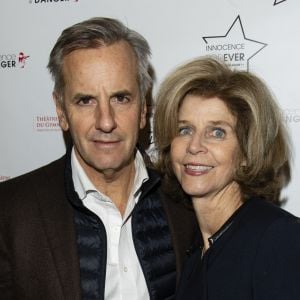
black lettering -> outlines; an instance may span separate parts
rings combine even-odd
[[[223,50],[224,51],[235,50],[239,50],[244,49],[244,44],[219,44],[217,45],[207,45],[206,47],[206,51],[219,51]]]
[[[14,68],[16,66],[16,62],[15,61],[11,61],[7,60],[9,61],[2,60],[0,64],[2,68]]]

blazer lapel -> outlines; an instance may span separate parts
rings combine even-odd
[[[175,199],[169,194],[162,192],[161,194],[162,198],[162,202],[167,215],[168,220],[173,242],[173,245],[176,257],[176,261],[177,283],[178,283],[180,275],[182,271],[183,266],[185,262],[188,257],[190,250],[194,243],[198,239],[200,232],[197,221],[194,211],[191,207],[187,207],[184,202],[184,198],[179,200]]]

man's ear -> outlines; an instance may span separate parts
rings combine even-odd
[[[56,111],[59,121],[60,126],[63,131],[67,131],[69,129],[69,125],[67,119],[64,107],[62,96],[56,92],[53,92],[53,99],[55,103],[56,107]]]
[[[147,120],[147,105],[145,100],[144,103],[141,108],[141,114],[140,125],[140,129],[142,129],[146,126]]]

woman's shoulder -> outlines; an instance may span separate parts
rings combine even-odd
[[[265,229],[258,245],[255,262],[253,268],[254,279],[253,284],[257,295],[264,295],[266,299],[299,299],[300,288],[299,284],[300,256],[300,219],[288,212],[280,208],[273,208],[272,205],[270,209],[273,217],[268,224]]]
[[[276,205],[266,200],[259,198],[254,198],[248,200],[245,204],[246,209],[245,210],[246,217],[248,216],[250,220],[254,220],[258,223],[263,223],[267,226],[274,223],[274,227],[276,224],[282,224],[282,227],[285,223],[288,224],[298,224],[300,219],[291,213]]]
[[[261,246],[266,244],[266,247],[273,246],[278,248],[285,248],[287,244],[291,244],[298,245],[297,247],[300,252],[300,219],[291,213],[287,211],[282,208],[271,203],[261,199],[252,199],[248,204],[248,214],[247,214],[249,222],[253,228],[257,228],[257,232],[261,231],[260,232]]]
[[[292,214],[278,207],[277,212],[272,221],[269,225],[264,235],[264,239],[267,241],[273,241],[273,243],[286,243],[289,241],[297,244],[300,252],[300,219]]]
[[[294,240],[295,243],[299,243],[300,248],[300,219],[289,212],[263,199],[258,198],[254,198],[249,200],[241,207],[241,211],[237,215],[237,219],[234,226],[237,229],[233,231],[240,237],[244,237],[247,236],[247,239],[253,241],[258,247],[272,245],[276,246],[276,243],[289,239],[290,241]]]

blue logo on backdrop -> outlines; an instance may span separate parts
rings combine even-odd
[[[209,36],[202,37],[205,43],[206,43],[205,50],[208,55],[218,56],[217,57],[222,60],[231,67],[242,70],[249,70],[249,61],[263,49],[268,45],[266,44],[246,37],[242,24],[240,16],[238,16],[228,30],[225,35]]]

